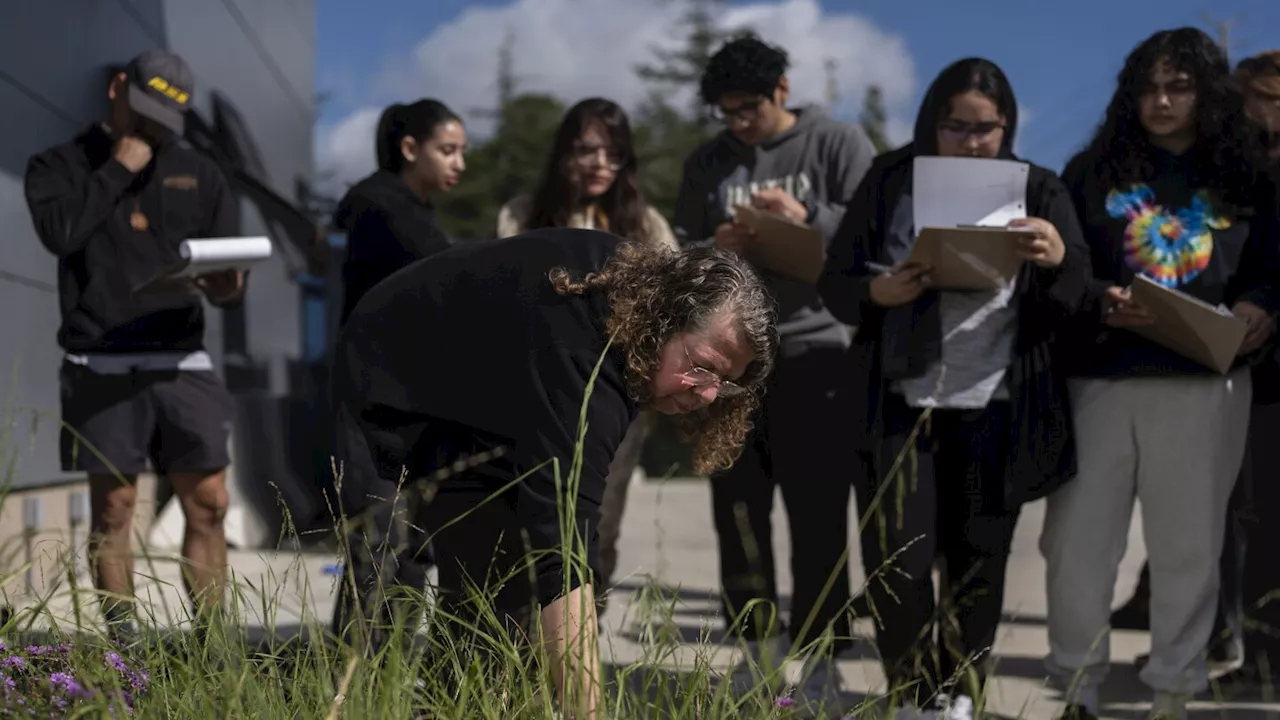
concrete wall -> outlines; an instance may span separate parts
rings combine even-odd
[[[205,118],[212,118],[207,90],[215,89],[235,106],[247,124],[263,162],[267,183],[282,197],[295,200],[295,179],[312,175],[312,134],[314,122],[314,57],[315,23],[314,3],[282,0],[166,0],[164,26],[170,45],[189,61],[197,79],[197,108]],[[300,356],[300,293],[289,277],[292,270],[280,251],[269,263],[254,270],[246,301],[249,350],[254,359],[269,364],[272,396],[287,393],[287,362]],[[246,234],[266,231],[254,208],[246,204],[243,214]]]
[[[54,339],[59,320],[56,293],[56,263],[35,238],[23,197],[22,177],[27,159],[33,152],[65,140],[104,114],[106,99],[106,66],[163,42],[162,6],[158,0],[137,0],[127,3],[92,0],[61,0],[49,3],[11,3],[0,26],[0,107],[5,108],[5,131],[0,137],[0,378],[0,415],[8,432],[0,433],[0,457],[18,460],[12,482],[21,487],[57,481],[57,373],[61,354]],[[33,428],[32,413],[42,418]]]
[[[264,180],[281,196],[294,201],[296,179],[312,175],[315,14],[312,0],[55,0],[49,3],[7,2],[0,28],[0,106],[5,109],[5,132],[0,135],[0,481],[18,489],[48,487],[79,479],[63,475],[58,468],[58,369],[62,354],[54,338],[59,321],[56,293],[56,263],[35,238],[22,194],[22,176],[29,155],[67,139],[106,113],[106,69],[150,47],[166,46],[185,56],[197,79],[195,109],[211,122],[211,90],[231,101],[245,121],[263,160]],[[301,354],[299,290],[289,279],[292,268],[281,256],[254,272],[246,303],[248,350],[253,361],[271,368],[266,396],[279,398],[287,394],[288,365]],[[223,317],[219,311],[209,311],[206,344],[221,364]],[[22,499],[14,497],[0,513],[0,540],[22,530],[11,525]],[[261,235],[266,229],[251,204],[243,203],[244,233]],[[66,500],[52,497],[44,514],[47,524],[65,524]]]

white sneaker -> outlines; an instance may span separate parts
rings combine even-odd
[[[942,717],[939,711],[931,709],[923,709],[913,706],[901,706],[895,711],[894,720],[938,720]]]
[[[973,720],[975,707],[972,698],[960,693],[953,698],[946,695],[939,695],[940,712],[938,717],[942,720]]]
[[[791,643],[785,634],[762,641],[747,641],[744,656],[734,668],[729,678],[730,685],[736,695],[742,695],[754,689],[767,678],[771,683],[781,685],[785,681],[780,672],[786,662]]]

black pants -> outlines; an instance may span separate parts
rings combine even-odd
[[[439,570],[434,620],[452,644],[467,641],[478,634],[494,636],[500,628],[511,638],[528,629],[532,609],[538,606],[537,591],[529,576],[533,558],[525,542],[517,515],[511,505],[512,493],[501,493],[501,484],[465,478],[451,478],[426,492],[430,499],[402,504],[395,512],[407,514],[408,520],[390,537],[366,530],[353,533],[339,606],[334,617],[334,630],[350,639],[357,630],[355,612],[359,607],[373,632],[373,651],[387,644],[396,613],[422,611],[411,591],[422,592],[425,579],[414,564],[401,565],[403,559],[416,560],[428,542],[435,549]],[[384,519],[392,512],[388,507],[378,514]]]
[[[771,520],[775,484],[781,487],[789,521],[793,589],[790,618],[791,635],[803,648],[832,626],[836,653],[851,644],[852,628],[847,616],[850,588],[847,565],[849,499],[856,459],[853,449],[853,414],[857,410],[838,386],[850,376],[847,350],[822,348],[791,358],[779,357],[754,432],[735,467],[711,479],[713,514],[719,543],[720,577],[726,616],[746,640],[760,640],[780,634],[785,626],[779,619]],[[752,605],[749,616],[742,614],[754,600],[768,603]]]
[[[1007,560],[1019,509],[1006,507],[1003,499],[1009,416],[1007,403],[994,402],[982,410],[935,410],[923,423],[917,423],[921,411],[907,407],[901,396],[890,393],[884,400],[885,433],[877,456],[866,455],[867,476],[879,481],[858,484],[858,504],[865,524],[861,536],[863,562],[869,579],[866,593],[877,621],[876,640],[891,690],[905,692],[904,702],[920,705],[953,680],[956,692],[976,697],[986,675],[985,667],[1001,618]],[[932,567],[937,553],[945,559],[941,608],[935,605]],[[897,471],[890,473],[899,454],[904,458]]]
[[[1243,561],[1244,657],[1246,664],[1266,681],[1271,681],[1280,676],[1280,564],[1273,555],[1280,544],[1280,487],[1277,477],[1280,472],[1280,403],[1254,404],[1252,410],[1249,448],[1245,459],[1252,500],[1242,523],[1248,549]]]
[[[441,658],[493,659],[498,669],[509,645],[490,641],[503,636],[519,645],[528,637],[533,611],[561,594],[567,581],[569,589],[591,582],[589,568],[597,566],[599,508],[581,498],[569,526],[587,547],[570,546],[571,558],[548,530],[560,530],[559,503],[540,503],[515,481],[532,464],[513,461],[514,455],[487,461],[481,459],[502,444],[463,427],[438,421],[408,426],[384,417],[374,432],[366,432],[350,413],[338,412],[339,446],[345,457],[352,457],[373,438],[375,447],[363,451],[376,456],[393,444],[389,437],[401,438],[412,448],[406,468],[408,478],[431,478],[407,484],[397,496],[387,487],[376,488],[384,502],[360,502],[373,494],[343,487],[343,494],[363,511],[349,533],[347,564],[333,621],[333,632],[350,644],[374,653],[394,641],[402,650],[414,629],[413,614],[423,609],[412,591],[421,589],[425,579],[418,569],[429,546],[438,569],[437,596],[429,621]],[[436,474],[462,460],[474,461],[476,468],[452,471],[443,479]],[[539,538],[536,552],[530,535]]]

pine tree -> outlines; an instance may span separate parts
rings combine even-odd
[[[475,143],[467,155],[467,170],[462,181],[453,192],[441,199],[439,221],[448,235],[457,240],[487,239],[494,236],[498,214],[503,204],[520,194],[530,192],[535,188],[565,110],[563,103],[550,95],[535,93],[520,93],[513,55],[514,35],[508,32],[500,49],[496,85],[496,107],[471,110],[471,115],[495,120],[493,136]]]
[[[867,89],[864,99],[863,107],[859,120],[868,137],[878,152],[885,152],[893,148],[886,134],[887,115],[884,108],[882,91],[878,86],[872,85]]]
[[[726,30],[717,27],[714,21],[714,14],[717,9],[727,4],[726,0],[682,0],[689,5],[689,9],[682,19],[680,26],[689,28],[684,47],[677,50],[653,48],[656,64],[643,64],[635,67],[639,77],[649,82],[672,89],[692,88],[694,92],[691,104],[689,117],[703,127],[709,127],[713,122],[696,91],[711,57],[724,42],[743,35],[746,31],[742,29]]]

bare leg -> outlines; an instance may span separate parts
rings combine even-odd
[[[186,563],[184,582],[198,617],[219,611],[226,582],[227,559],[226,538],[223,522],[228,503],[225,469],[212,473],[176,473],[171,475],[174,490],[184,511],[185,525],[183,552]]]
[[[597,630],[596,606],[592,586],[586,585],[575,589],[544,607],[540,614],[543,636],[543,645],[564,714],[582,720],[598,720],[604,707]]]
[[[133,567],[130,537],[131,524],[137,497],[135,476],[89,475],[91,509],[91,535],[89,553],[95,587],[103,593],[102,600],[103,615],[113,628],[132,619],[132,602],[133,594],[132,577]]]

